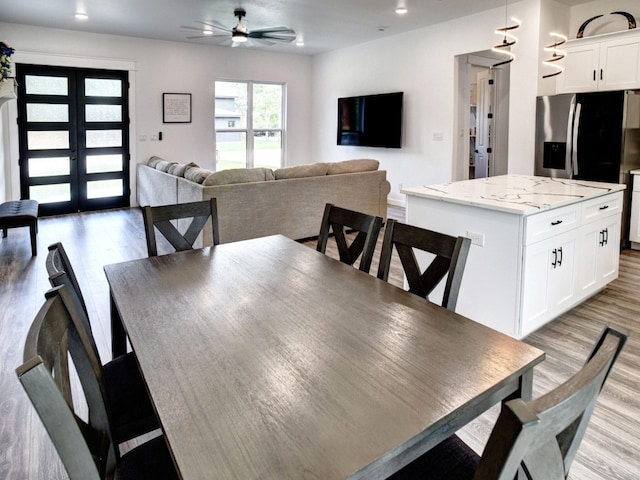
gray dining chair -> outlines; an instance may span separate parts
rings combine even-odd
[[[45,302],[31,324],[24,346],[23,364],[16,369],[17,376],[47,431],[71,480],[101,480],[105,479],[132,480],[159,479],[172,480],[178,477],[163,435],[138,446],[122,456],[117,455],[112,434],[110,412],[104,381],[98,360],[91,347],[89,337],[82,327],[76,303],[71,299],[64,285],[50,290],[45,295]],[[81,388],[68,390],[64,385],[72,383],[69,365],[73,365]],[[77,406],[85,403],[89,413],[86,417]],[[70,355],[72,363],[66,360]]]
[[[587,427],[600,392],[627,339],[627,334],[606,326],[597,340],[584,366],[572,377],[564,383],[540,397],[528,402],[518,399],[511,400],[503,405],[481,457],[454,434],[389,478],[390,480],[428,479],[433,480],[513,480],[520,469],[523,478],[531,480],[565,480]]]
[[[424,298],[428,297],[435,287],[446,277],[442,305],[450,310],[455,311],[460,287],[471,242],[469,238],[452,236],[389,219],[386,224],[377,277],[383,280],[388,281],[394,247],[398,254],[409,286],[409,291]],[[434,255],[433,260],[425,269],[421,269],[414,252],[414,248]]]
[[[45,263],[51,286],[65,286],[69,297],[74,304],[81,327],[86,333],[91,353],[99,362],[104,380],[111,410],[112,418],[112,431],[116,445],[158,429],[160,425],[151,402],[134,353],[129,352],[103,364],[100,360],[100,356],[94,339],[85,301],[72,265],[62,243],[56,242],[48,247],[48,253]]]
[[[316,248],[320,253],[325,253],[330,234],[333,233],[337,246],[340,261],[352,266],[360,256],[359,270],[369,273],[377,240],[383,220],[381,217],[338,207],[330,203],[326,204]],[[358,232],[350,243],[348,233]]]
[[[177,252],[192,249],[199,236],[206,228],[207,223],[210,219],[212,234],[212,245],[220,244],[219,237],[217,207],[216,198],[211,198],[210,200],[169,205],[155,206],[142,206],[142,210],[148,251],[148,256],[158,256],[155,230],[157,229],[166,239]]]

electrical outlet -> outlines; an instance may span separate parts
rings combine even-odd
[[[433,139],[433,141],[443,141],[443,132],[434,132],[432,137]]]
[[[470,231],[467,231],[465,236],[471,239],[471,244],[476,245],[483,247],[484,245],[484,234],[474,232]]]
[[[139,136],[139,140],[142,142],[147,141],[147,135],[145,134],[143,134]]]
[[[151,134],[150,137],[150,141],[157,141],[158,139],[158,135],[154,134]]]

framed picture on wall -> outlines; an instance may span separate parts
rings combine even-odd
[[[163,93],[163,123],[191,123],[191,93]]]

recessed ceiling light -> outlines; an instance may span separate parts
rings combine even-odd
[[[203,30],[203,35],[213,35],[213,31],[209,30]]]
[[[398,7],[397,9],[396,7],[395,13],[400,15],[404,15],[404,14],[408,13],[408,9],[405,7]]]
[[[299,47],[303,47],[305,44],[303,40],[297,40],[296,42],[296,46]]]
[[[88,20],[88,14],[79,12],[75,14],[75,19],[78,20]]]

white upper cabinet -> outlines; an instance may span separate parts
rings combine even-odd
[[[630,30],[628,31],[568,41],[565,47],[564,72],[558,76],[557,87],[557,93],[573,93],[597,91],[632,89],[640,88],[640,31]]]

